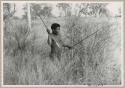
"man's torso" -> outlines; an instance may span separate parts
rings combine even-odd
[[[49,37],[51,42],[50,47],[51,45],[51,54],[57,54],[61,52],[62,50],[62,43],[61,36],[60,35],[56,36],[52,34],[50,34]]]

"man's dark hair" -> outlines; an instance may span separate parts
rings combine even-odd
[[[54,30],[58,27],[60,27],[60,24],[56,23],[54,23],[51,25],[51,29]]]

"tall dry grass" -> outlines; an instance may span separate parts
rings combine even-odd
[[[48,46],[46,41],[47,37],[44,36],[45,31],[42,30],[44,30],[43,25],[42,27],[38,21],[37,20],[37,25],[34,21],[32,28],[32,30],[29,30],[27,25],[25,21],[15,21],[11,22],[12,24],[9,23],[5,25],[6,29],[6,31],[4,31],[4,84],[8,85],[13,84],[18,85],[68,85],[73,84],[73,85],[77,84],[84,85],[111,85],[120,84],[121,82],[121,72],[120,68],[121,66],[117,61],[118,57],[114,57],[114,53],[121,53],[117,51],[121,48],[120,47],[121,43],[119,41],[121,41],[119,32],[117,30],[120,24],[121,23],[115,22],[111,22],[105,19],[97,18],[87,18],[71,17],[67,17],[69,18],[64,18],[65,20],[61,20],[51,19],[50,23],[51,25],[52,21],[61,23],[62,27],[63,39],[67,39],[69,44],[73,45],[79,41],[97,30],[99,30],[96,34],[90,37],[84,41],[80,43],[71,50],[65,49],[63,50],[62,57],[60,62],[55,58],[54,62],[53,62],[49,59],[49,55],[50,47]],[[116,37],[118,41],[116,41],[115,42]]]

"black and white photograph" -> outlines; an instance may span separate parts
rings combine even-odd
[[[51,85],[79,85],[83,86],[88,85],[99,85],[103,86],[112,85],[123,85],[123,2],[85,2],[69,1],[65,2],[57,1],[37,1],[39,2],[31,1],[16,1],[10,2],[5,0],[2,4],[2,18],[3,46],[3,50],[2,67],[3,71],[2,76],[3,85]]]

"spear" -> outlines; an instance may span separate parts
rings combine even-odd
[[[74,47],[85,40],[93,35],[99,31],[98,29],[97,31],[96,31],[93,33],[87,36],[83,39],[78,42],[71,47]]]
[[[37,8],[33,7],[36,15],[39,17],[46,29],[47,31],[48,28],[45,23],[41,16],[40,15],[38,11],[37,13]]]
[[[37,14],[41,20],[44,25],[47,30],[48,28],[40,15]]]

